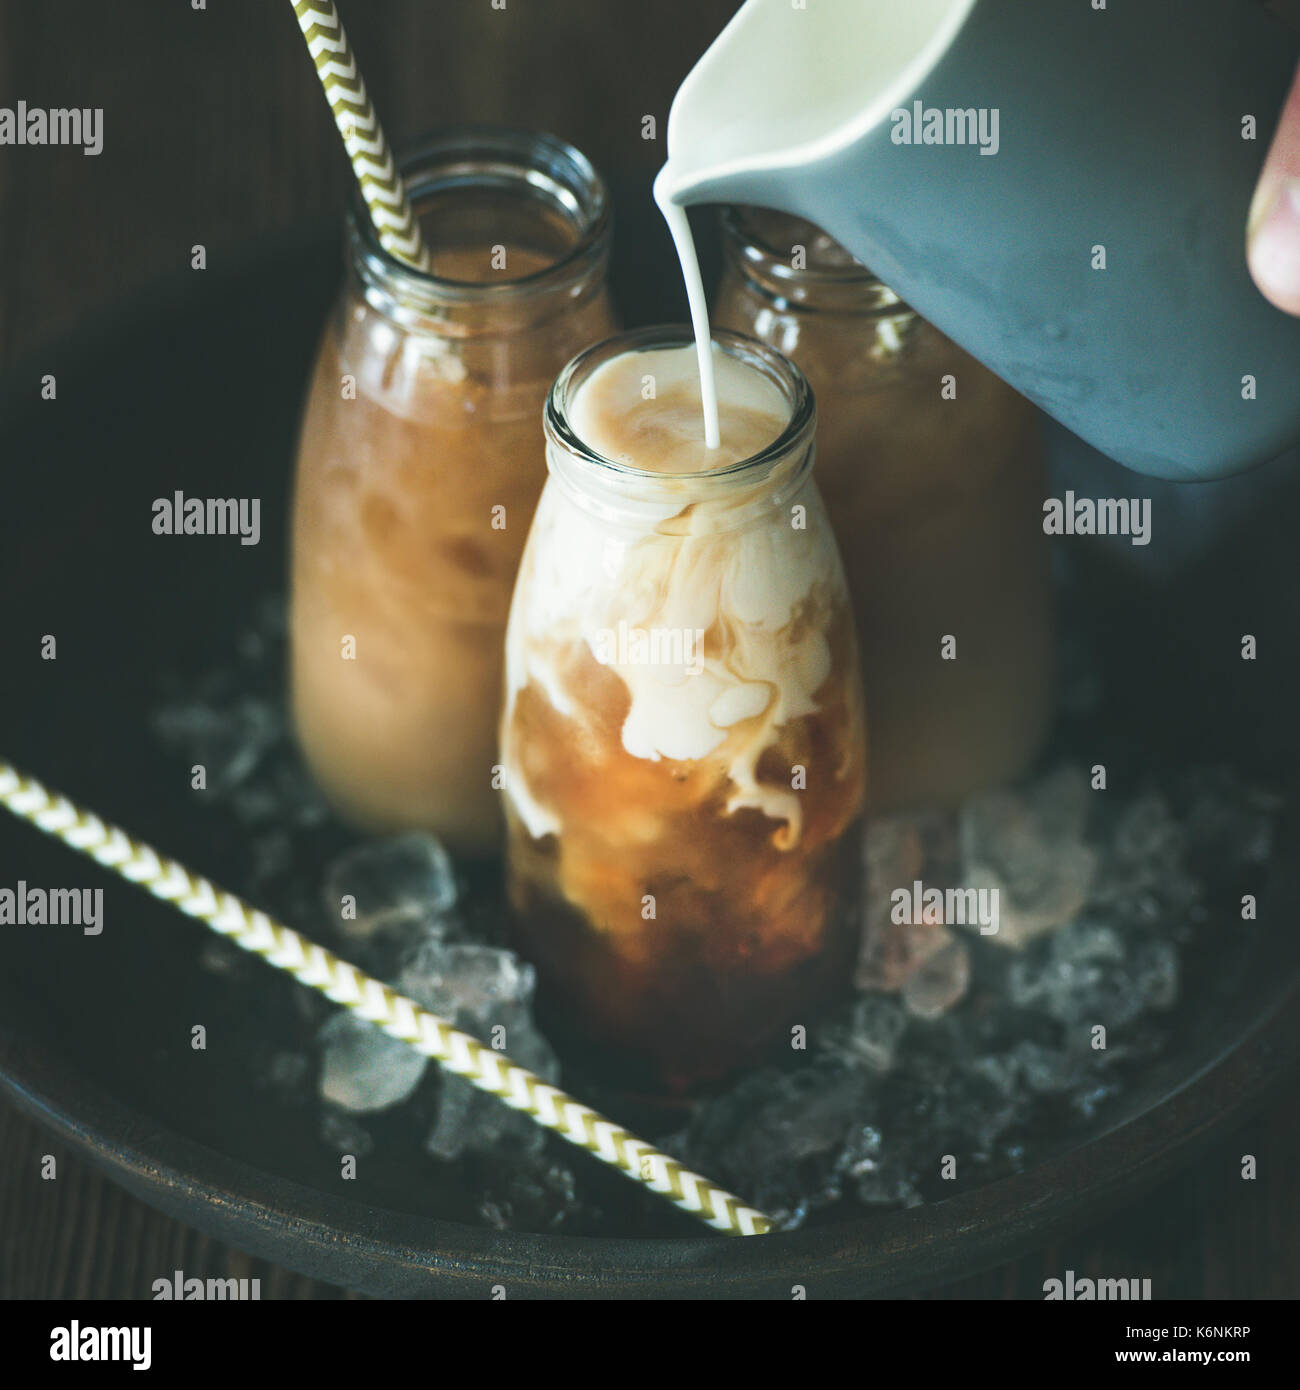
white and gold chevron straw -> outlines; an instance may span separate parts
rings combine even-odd
[[[401,176],[358,67],[334,0],[292,0],[293,8],[348,153],[376,231],[386,251],[423,271],[432,267]]]
[[[759,1235],[771,1230],[772,1220],[528,1070],[306,938],[140,842],[0,761],[0,801],[9,811],[185,913],[413,1047],[417,1051],[616,1168],[714,1228],[729,1235]]]

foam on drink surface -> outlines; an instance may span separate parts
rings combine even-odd
[[[578,437],[601,457],[644,471],[678,475],[717,471],[759,453],[779,437],[790,417],[790,406],[779,386],[761,372],[714,347],[710,355],[723,442],[710,448],[701,433],[701,386],[695,350],[685,347],[626,353],[599,366],[578,389],[570,406],[570,423]]]

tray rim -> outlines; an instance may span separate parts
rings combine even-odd
[[[1190,1152],[1260,1108],[1300,1063],[1300,978],[1291,978],[1243,1037],[1186,1077],[1162,1101],[1023,1170],[936,1203],[756,1238],[583,1236],[505,1232],[393,1211],[286,1179],[167,1128],[77,1075],[68,1076],[44,1048],[21,1045],[7,1020],[0,1020],[0,1090],[62,1139],[90,1155],[114,1181],[166,1213],[256,1255],[339,1286],[378,1296],[490,1297],[496,1283],[513,1296],[622,1298],[789,1297],[792,1285],[804,1285],[812,1298],[897,1295],[985,1269],[1136,1196],[1181,1165]],[[1013,1213],[1011,1220],[989,1218],[989,1209]]]

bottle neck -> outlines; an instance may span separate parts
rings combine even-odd
[[[399,164],[432,257],[432,272],[420,272],[390,254],[379,241],[357,191],[347,219],[347,253],[353,288],[376,311],[408,331],[459,337],[517,332],[559,317],[601,290],[607,273],[611,231],[609,201],[603,181],[583,155],[573,147],[545,134],[473,126],[456,128],[426,140],[399,155]]]
[[[762,209],[731,207],[722,212],[723,251],[726,268],[743,279],[751,291],[773,309],[783,312],[800,311],[856,316],[890,326],[899,336],[917,319],[915,312],[889,287],[817,226],[790,215]]]
[[[627,354],[675,349],[693,351],[694,338],[688,326],[670,326],[625,333],[594,346],[575,358],[555,380],[544,414],[548,468],[554,481],[570,501],[610,526],[623,530],[654,530],[664,535],[698,535],[769,522],[775,517],[790,525],[789,510],[811,476],[817,411],[810,387],[798,368],[778,352],[754,340],[720,330],[713,334],[714,345],[777,385],[790,410],[784,427],[772,442],[752,456],[708,472],[668,473],[639,468],[602,456],[573,428],[574,407],[585,382],[604,364]]]

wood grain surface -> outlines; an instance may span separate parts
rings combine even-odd
[[[188,264],[192,245],[206,245],[210,264],[308,218],[338,215],[351,178],[287,0],[210,0],[198,11],[184,0],[0,0],[0,105],[104,107],[104,151],[91,159],[78,150],[0,147],[0,371],[40,359],[41,348]],[[395,140],[452,119],[541,126],[576,142],[597,164],[646,189],[662,158],[662,131],[674,87],[735,7],[734,0],[507,0],[503,10],[484,0],[341,0],[341,9],[375,100]],[[1065,1274],[1151,1277],[1156,1298],[1293,1298],[1300,1294],[1300,1215],[1293,1197],[1300,1164],[1300,1111],[1291,1100],[1216,1147],[1184,1175],[1097,1228],[936,1293],[934,1297],[1041,1298],[1044,1279]],[[335,1298],[347,1295],[214,1242],[128,1197],[6,1102],[0,1104],[0,1298],[142,1298],[162,1275],[259,1277],[264,1298]],[[43,1181],[39,1165],[47,1152],[59,1157],[59,1180]],[[1241,1180],[1240,1155],[1257,1155],[1259,1178]],[[645,114],[658,118],[659,141],[641,138]],[[142,382],[136,409],[148,409],[148,382]],[[0,468],[29,466],[0,452]]]

